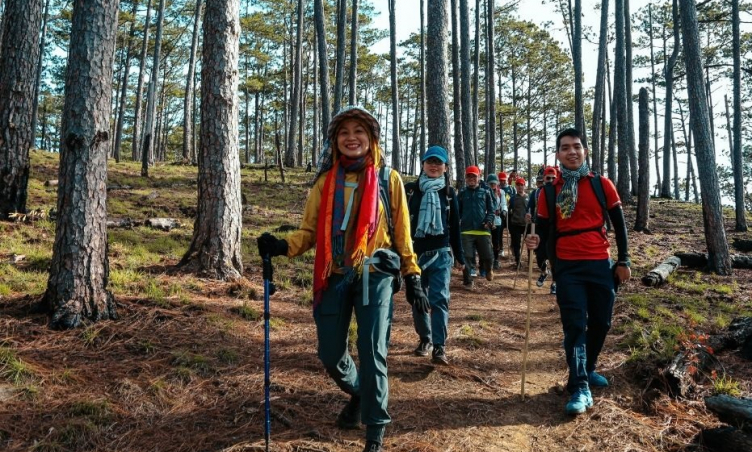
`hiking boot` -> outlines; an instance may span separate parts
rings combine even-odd
[[[493,263],[493,270],[500,270],[501,266],[500,267],[500,263],[498,259],[495,259]]]
[[[414,355],[417,356],[427,356],[431,351],[433,347],[431,342],[427,341],[421,340],[417,347],[414,351]]]
[[[550,290],[550,294],[555,295],[556,295],[556,282],[552,283]]]
[[[588,373],[588,381],[590,386],[595,387],[608,387],[609,383],[608,379],[602,375],[601,375],[594,371]]]
[[[338,428],[351,430],[360,428],[360,410],[361,400],[360,396],[352,395],[350,400],[341,411],[338,416],[336,423]]]
[[[363,452],[383,452],[383,450],[381,445],[382,444],[377,442],[368,440],[370,441],[367,441],[363,450]]]
[[[548,275],[547,272],[542,272],[536,282],[536,286],[538,287],[542,287],[544,283],[544,282],[547,278]]]
[[[470,276],[473,277],[477,277],[478,275],[476,269],[471,269],[470,272]]]
[[[480,277],[485,277],[487,276],[487,272],[484,270],[480,270]]]
[[[473,290],[474,288],[474,282],[472,281],[468,282],[464,282],[463,284],[463,287],[467,290]]]
[[[490,270],[485,274],[485,278],[489,281],[493,281],[494,277],[494,274],[492,270]]]
[[[438,345],[433,349],[432,359],[432,363],[442,365],[448,365],[449,363],[448,359],[445,353],[444,346]]]
[[[591,393],[589,389],[578,389],[571,397],[566,406],[566,413],[570,415],[576,415],[585,413],[587,409],[593,407],[593,401]]]

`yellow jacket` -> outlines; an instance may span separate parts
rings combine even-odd
[[[399,174],[395,170],[391,170],[389,183],[392,220],[394,228],[394,238],[396,242],[394,249],[401,257],[401,271],[403,275],[421,274],[411,241],[409,215],[406,197],[402,180]],[[287,257],[294,257],[302,254],[315,246],[316,238],[316,230],[321,202],[322,193],[327,174],[326,172],[317,179],[308,196],[300,228],[286,238],[288,245]],[[372,255],[375,250],[381,248],[392,248],[392,242],[388,232],[388,227],[383,206],[379,201],[379,219],[376,231],[368,242],[367,251],[368,256]],[[345,243],[348,243],[356,215],[351,215],[345,235]],[[345,176],[346,182],[357,182],[359,173],[349,172]],[[346,185],[344,199],[349,199],[352,189]],[[360,204],[360,194],[356,193],[354,205],[359,208]],[[341,269],[335,266],[333,272],[342,273]]]

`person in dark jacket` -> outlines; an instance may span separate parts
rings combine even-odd
[[[460,222],[459,207],[455,191],[448,182],[446,175],[448,158],[447,151],[441,146],[433,146],[428,148],[422,159],[422,172],[418,180],[404,185],[407,195],[413,245],[422,274],[421,280],[430,304],[430,314],[413,309],[414,327],[421,340],[413,353],[418,356],[427,356],[433,349],[432,360],[434,364],[448,364],[445,348],[448,330],[451,268],[455,258],[458,267],[464,270],[465,260],[460,235]]]
[[[473,277],[471,273],[474,260],[474,248],[478,251],[481,270],[485,272],[486,279],[492,281],[494,277],[492,266],[493,262],[493,253],[491,235],[494,219],[493,203],[490,191],[480,184],[480,169],[476,166],[468,166],[466,170],[465,178],[466,186],[459,193],[460,226],[462,239],[462,246],[465,253],[466,266],[463,275],[463,281],[466,286],[473,287]]]
[[[526,216],[528,199],[525,193],[525,180],[519,176],[515,181],[515,187],[516,191],[509,201],[509,229],[511,241],[511,247],[515,259],[514,268],[519,267],[521,256],[521,243],[523,235],[525,234],[528,223]]]

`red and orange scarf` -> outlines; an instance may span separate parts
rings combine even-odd
[[[339,259],[343,256],[334,256],[333,250],[342,246],[335,246],[335,242],[345,239],[340,230],[345,210],[344,189],[344,181],[347,170],[356,171],[363,167],[358,184],[358,192],[360,196],[359,206],[354,208],[355,220],[355,229],[350,235],[348,242],[343,248],[344,258],[345,282],[351,282],[362,270],[367,251],[368,241],[375,232],[378,220],[378,208],[379,190],[377,173],[372,157],[368,154],[364,159],[355,160],[342,156],[335,160],[333,166],[327,175],[323,188],[317,224],[316,248],[313,277],[313,309],[315,310],[321,302],[324,290],[328,287],[329,276],[332,272],[335,257]]]

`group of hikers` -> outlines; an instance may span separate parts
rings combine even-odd
[[[357,430],[362,422],[366,427],[364,452],[382,452],[385,428],[391,419],[387,410],[389,393],[387,359],[393,309],[393,295],[404,288],[419,339],[416,356],[432,355],[433,364],[449,365],[445,347],[448,331],[451,267],[462,269],[464,286],[472,289],[474,277],[481,276],[491,281],[501,265],[499,259],[505,255],[503,230],[507,229],[514,266],[519,268],[523,241],[528,249],[534,250],[541,273],[537,285],[541,288],[550,271],[562,321],[566,359],[569,369],[567,414],[583,413],[594,404],[589,388],[607,386],[610,382],[594,369],[611,323],[616,288],[631,277],[625,224],[620,200],[612,182],[590,171],[580,131],[566,128],[558,135],[556,157],[561,166],[545,168],[532,195],[525,195],[526,181],[514,172],[488,175],[483,183],[478,166],[466,167],[464,188],[456,192],[448,178],[449,158],[443,146],[430,146],[421,157],[422,170],[417,180],[404,185],[399,173],[385,165],[380,142],[380,126],[375,117],[362,107],[350,106],[335,115],[328,126],[326,146],[305,207],[300,228],[282,240],[266,232],[257,239],[260,256],[299,256],[315,246],[313,277],[313,313],[318,339],[318,356],[330,377],[351,398],[336,418],[337,427]],[[354,311],[357,325],[358,369],[348,350],[348,331]],[[617,243],[617,261],[611,260],[605,222],[609,222]],[[526,228],[536,222],[535,234]]]

